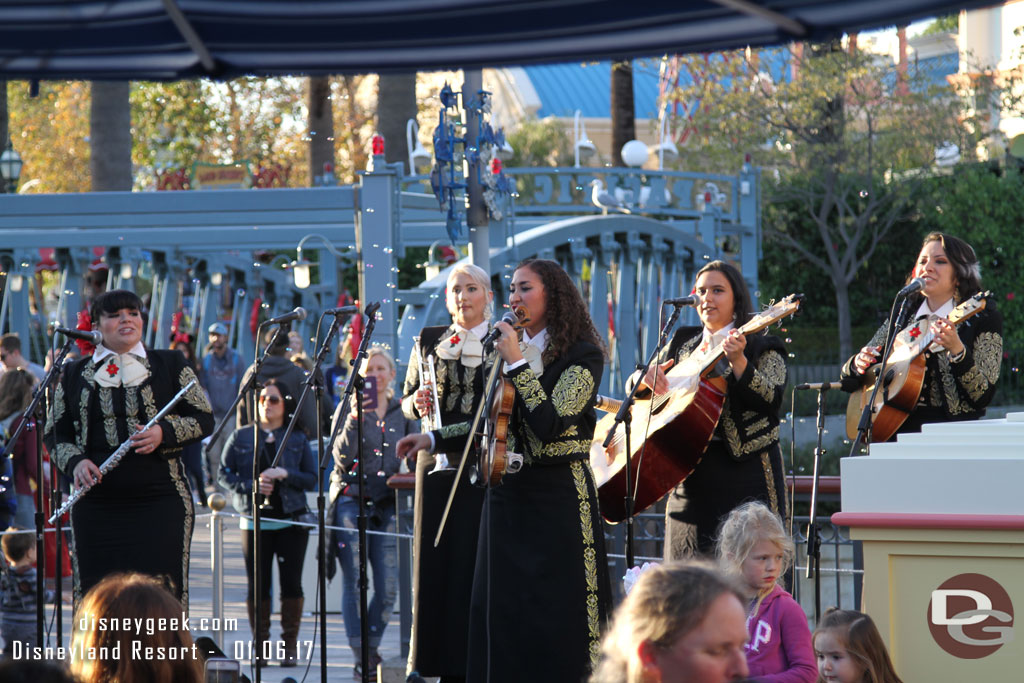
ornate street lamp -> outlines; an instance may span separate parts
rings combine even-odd
[[[10,137],[4,150],[0,155],[0,176],[5,181],[4,186],[6,192],[12,193],[16,192],[21,173],[23,162],[19,153],[14,149]]]
[[[302,257],[303,246],[310,238],[316,238],[334,255],[338,257],[342,257],[346,255],[334,247],[327,238],[319,234],[314,233],[304,236],[299,242],[296,249],[296,260],[290,263],[293,270],[293,277],[296,288],[305,289],[309,287],[311,283],[310,268],[313,264]]]

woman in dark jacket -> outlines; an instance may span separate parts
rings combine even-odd
[[[725,357],[715,371],[726,374],[727,392],[720,418],[709,443],[694,471],[667,496],[664,558],[671,560],[713,552],[718,526],[731,510],[745,502],[759,500],[784,519],[787,511],[782,460],[779,442],[779,411],[787,378],[786,351],[779,337],[763,334],[744,335],[738,330],[752,317],[752,305],[745,282],[736,267],[722,261],[711,261],[697,273],[695,288],[702,327],[682,327],[677,330],[666,351],[644,380],[644,384],[659,394],[669,389],[665,371],[695,351],[703,351],[721,342]]]
[[[973,248],[961,239],[937,231],[926,236],[914,267],[907,278],[920,277],[925,283],[921,292],[908,298],[897,321],[897,329],[902,330],[918,319],[923,319],[935,334],[934,352],[927,352],[925,373],[918,404],[895,433],[919,432],[922,425],[928,423],[979,419],[984,416],[988,404],[994,396],[1002,361],[1002,317],[990,300],[982,311],[958,325],[950,322],[949,315],[956,306],[981,291],[980,267]],[[842,367],[842,378],[862,378],[869,368],[881,360],[880,355],[888,330],[887,322],[880,327],[870,341]]]
[[[366,553],[372,574],[373,592],[368,604],[368,646],[370,654],[371,680],[376,680],[375,672],[381,658],[377,652],[398,592],[397,553],[394,492],[387,487],[387,479],[400,470],[395,448],[397,441],[411,431],[413,422],[403,414],[400,400],[394,396],[393,384],[397,373],[395,363],[389,354],[377,346],[368,351],[362,375],[376,378],[376,396],[364,395],[362,438],[363,482],[359,478],[359,461],[358,424],[354,407],[347,411],[341,403],[334,416],[334,422],[344,417],[345,423],[333,451],[335,466],[331,476],[330,494],[334,524],[344,530],[333,535],[332,544],[341,566],[343,583],[342,610],[347,637],[357,663],[362,661],[362,647],[358,581],[358,529],[359,497],[363,496],[367,519],[368,534]],[[361,679],[361,670],[356,666],[356,677]]]
[[[305,492],[315,489],[317,481],[317,467],[307,440],[301,432],[295,431],[290,435],[276,467],[271,466],[296,405],[292,392],[277,379],[266,380],[259,397],[259,490],[269,501],[261,516],[261,606],[259,618],[254,613],[254,571],[253,550],[254,531],[251,519],[241,518],[242,540],[248,583],[247,602],[250,624],[258,647],[269,638],[271,598],[270,581],[273,558],[277,555],[280,583],[282,638],[286,655],[281,666],[295,666],[298,634],[304,600],[301,582],[302,570],[310,528],[290,524],[307,511]],[[235,508],[244,515],[252,510],[253,447],[254,428],[249,426],[235,430],[225,445],[219,477],[220,484],[231,491]]]

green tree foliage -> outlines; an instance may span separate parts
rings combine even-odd
[[[691,75],[690,83],[671,95],[688,106],[689,117],[683,124],[692,132],[685,153],[687,161],[701,157],[696,168],[707,171],[730,169],[745,152],[752,152],[754,162],[768,168],[764,190],[766,242],[782,246],[801,267],[809,266],[827,277],[827,290],[834,293],[834,313],[839,325],[839,358],[847,358],[853,350],[852,327],[855,316],[851,312],[851,286],[859,277],[879,271],[879,249],[914,215],[916,191],[931,172],[936,146],[954,141],[966,156],[989,131],[985,124],[990,102],[1002,97],[1001,86],[978,91],[973,99],[957,97],[949,86],[932,84],[929,75],[911,68],[905,76],[887,59],[832,43],[793,48],[786,55],[786,78],[773,78],[760,62],[775,53],[738,52],[709,56],[683,56],[683,72]],[[909,267],[917,247],[891,263],[898,271]]]
[[[29,84],[21,81],[8,82],[9,129],[13,144],[24,161],[20,183],[22,191],[36,193],[82,192],[90,189],[89,148],[88,144],[90,89],[89,84],[84,82],[60,82],[42,81],[38,97],[29,97]]]
[[[1024,176],[1015,170],[999,173],[986,166],[975,165],[959,169],[955,174],[936,179],[922,199],[922,223],[934,230],[940,230],[963,238],[974,247],[981,265],[983,287],[993,292],[993,300],[1004,317],[1004,346],[1015,353],[1024,352],[1024,292],[1021,288],[1021,265],[1024,261],[1024,242],[1020,235],[1020,227],[1024,222]]]

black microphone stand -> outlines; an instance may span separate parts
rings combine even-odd
[[[817,498],[819,486],[820,459],[826,453],[822,447],[825,413],[825,394],[832,386],[826,382],[818,386],[816,427],[817,437],[814,453],[812,488],[807,533],[807,561],[806,578],[814,580],[815,614],[815,624],[820,620],[821,612],[821,579],[820,574],[821,542],[817,525],[816,514]]]
[[[68,338],[41,383],[34,389],[32,399],[21,415],[18,427],[6,444],[0,457],[0,463],[8,458],[23,432],[27,429],[34,429],[36,433],[36,453],[37,473],[40,478],[44,471],[42,452],[42,434],[38,427],[38,421],[31,427],[27,426],[29,421],[35,413],[48,387],[58,376],[64,360],[71,347],[72,339]],[[35,523],[37,563],[36,596],[37,645],[41,648],[44,644],[45,568],[44,524],[46,517],[43,508],[43,485],[41,480],[36,491],[36,509],[34,519]],[[61,591],[59,575],[55,574],[59,597]],[[10,481],[7,485],[14,486],[14,482]],[[60,527],[60,518],[55,525]],[[59,546],[58,548],[58,567],[59,563]]]
[[[252,495],[253,539],[253,615],[255,640],[252,659],[255,683],[260,683],[261,677],[263,642],[259,639],[260,617],[262,604],[261,589],[262,578],[260,569],[261,545],[260,541],[259,462],[260,448],[258,402],[260,388],[258,377],[267,353],[276,343],[283,331],[286,335],[290,324],[280,324],[264,350],[263,354],[259,354],[258,343],[254,355],[253,371],[236,398],[235,404],[248,390],[253,392],[253,454],[251,491]],[[259,326],[257,333],[257,342],[260,337],[266,321]],[[228,416],[230,412],[222,420],[221,429]],[[266,635],[269,642],[269,631]]]
[[[356,398],[356,418],[357,478],[359,482],[358,511],[357,523],[359,552],[358,557],[360,604],[361,676],[363,683],[369,683],[369,658],[368,589],[366,532],[367,519],[364,493],[366,480],[364,469],[362,423],[363,419],[362,393],[365,379],[358,372],[360,361],[366,357],[376,320],[375,314],[381,306],[380,302],[372,302],[365,307],[367,321],[358,350],[351,362],[353,368],[349,376],[349,380],[339,405],[343,407],[334,423],[326,452],[330,454],[333,450],[333,443],[346,419],[345,407],[350,405],[354,393]],[[321,560],[321,571],[325,571],[324,560]],[[321,503],[321,521],[323,516]]]
[[[603,450],[608,448],[617,430],[619,424],[623,424],[625,440],[625,491],[626,539],[625,552],[627,569],[634,567],[634,527],[633,512],[635,501],[635,494],[633,490],[631,446],[631,408],[634,404],[636,394],[650,367],[668,341],[668,334],[680,316],[682,304],[674,304],[674,310],[660,332],[658,343],[645,363],[638,367],[639,375],[626,398],[620,406],[615,416],[613,425],[606,436],[602,445]],[[651,387],[652,396],[655,390]]]
[[[880,388],[884,384],[888,384],[886,373],[887,362],[898,331],[896,327],[897,323],[902,317],[909,298],[897,295],[890,312],[886,339],[881,363],[871,395],[862,412],[858,426],[858,433],[851,446],[849,456],[854,456],[859,444],[863,442],[870,450],[870,444],[872,421],[872,416],[877,395]],[[902,297],[902,302],[897,314],[897,302],[901,301]],[[870,366],[867,371],[871,371]]]
[[[311,386],[314,386],[317,419],[316,424],[318,455],[318,546],[318,588],[320,604],[321,672],[322,683],[327,681],[326,601],[325,504],[323,484],[323,472],[326,453],[323,446],[320,419],[323,392],[322,375],[319,371],[333,339],[341,325],[339,316],[335,315],[326,337],[315,355],[313,366],[306,378],[293,415],[281,440],[270,467],[277,467],[286,445],[296,425]]]

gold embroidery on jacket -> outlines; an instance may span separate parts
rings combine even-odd
[[[575,415],[581,413],[590,402],[594,387],[594,378],[588,369],[577,365],[573,365],[566,369],[559,378],[552,392],[552,399],[556,412],[561,416]]]
[[[761,453],[761,461],[765,479],[766,487],[769,495],[770,509],[777,514],[781,514],[774,479],[771,462],[768,452]]]
[[[766,402],[771,403],[774,399],[776,390],[785,384],[786,378],[786,366],[782,356],[778,352],[769,350],[761,354],[751,379],[750,385],[751,389],[760,395]]]
[[[64,388],[62,382],[57,382],[53,402],[50,413],[45,426],[45,433],[48,434],[54,429],[54,425],[58,422],[63,415],[66,409]]]
[[[62,470],[66,470],[66,467],[71,458],[81,455],[83,452],[81,448],[74,444],[66,442],[60,442],[56,444],[55,453],[56,462]]]
[[[528,410],[532,411],[539,407],[547,397],[547,395],[536,375],[531,369],[528,368],[511,376],[511,380],[522,398]]]
[[[185,514],[183,534],[182,563],[182,605],[187,615],[189,598],[188,587],[190,547],[194,523],[194,507],[190,490],[180,473],[181,463],[179,459],[167,460],[170,476],[177,492],[185,508]]]
[[[112,396],[112,390],[108,387],[99,387],[99,401],[103,417],[104,429],[107,442],[110,447],[115,448],[120,445],[120,441],[117,431],[117,422],[114,412]]]
[[[594,533],[591,500],[596,500],[596,493],[590,488],[584,462],[576,459],[570,465],[579,501],[581,533],[584,549],[583,562],[587,592],[586,597],[589,641],[589,648],[592,666],[596,666],[600,658],[600,615],[598,593],[597,553],[594,544]]]
[[[188,404],[200,411],[205,412],[212,412],[212,409],[198,381],[186,393],[184,398]],[[182,369],[178,379],[179,385],[182,389],[194,380],[198,380],[192,368],[186,367]]]
[[[451,425],[446,425],[437,430],[440,432],[442,439],[447,439],[455,437],[467,435],[469,432],[469,422],[461,422]]]
[[[578,435],[578,426],[574,424],[569,426],[568,428],[559,435],[559,438],[564,438]]]
[[[997,333],[986,332],[979,334],[974,344],[973,355],[973,366],[961,376],[960,382],[971,401],[977,403],[990,388],[994,384],[998,381],[1002,351],[1001,337]]]

